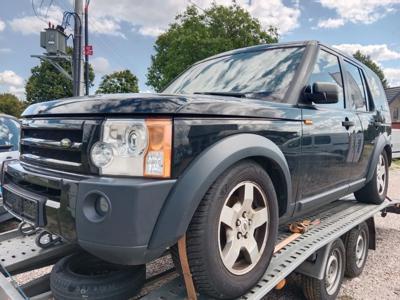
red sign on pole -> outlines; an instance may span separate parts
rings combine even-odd
[[[84,51],[84,55],[88,55],[89,56],[93,55],[93,46],[91,45],[87,45],[89,46],[85,46]]]

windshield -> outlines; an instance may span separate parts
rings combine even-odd
[[[223,94],[236,96],[239,94],[252,96],[258,98],[266,97],[275,101],[281,102],[285,101],[284,97],[299,65],[304,51],[304,47],[292,47],[290,48],[279,48],[248,52],[244,52],[211,59],[195,65],[186,71],[164,90],[164,93],[183,94],[203,93],[206,94]]]
[[[19,144],[20,126],[18,122],[13,119],[6,117],[0,116],[0,152],[9,151],[18,151]],[[6,147],[9,146],[11,147]]]

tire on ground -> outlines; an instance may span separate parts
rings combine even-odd
[[[303,292],[307,300],[332,300],[336,299],[340,289],[343,280],[345,268],[345,247],[341,239],[338,239],[331,245],[329,257],[334,253],[336,253],[336,255],[340,255],[340,266],[341,268],[336,277],[331,289],[328,288],[330,287],[327,283],[328,278],[327,277],[329,272],[327,269],[329,263],[329,259],[328,257],[327,264],[324,268],[324,278],[320,280],[315,278],[304,275],[301,276],[301,281]]]
[[[388,188],[389,174],[389,164],[387,156],[386,151],[383,151],[380,155],[377,165],[375,168],[373,176],[371,180],[360,190],[355,192],[354,194],[357,201],[370,204],[381,204],[385,200]],[[381,158],[383,159],[385,175],[384,185],[382,191],[379,193],[377,181],[380,174],[378,174],[378,166],[381,162]]]
[[[278,204],[274,186],[267,172],[252,160],[243,160],[230,168],[221,175],[212,185],[202,200],[193,217],[186,235],[187,252],[190,268],[197,291],[217,299],[231,299],[241,296],[257,283],[265,272],[272,256],[277,235],[278,221]],[[259,201],[262,189],[269,214],[269,221],[263,225],[264,234],[267,233],[264,238],[266,242],[263,246],[257,248],[260,254],[257,261],[249,270],[244,274],[235,274],[225,267],[222,257],[220,243],[221,238],[220,215],[228,197],[240,184],[245,182],[256,185],[252,188],[254,200]],[[255,230],[253,234],[255,240],[260,239],[259,230],[250,228],[256,228],[255,213],[258,209],[254,206],[253,217],[249,217],[250,230]],[[172,256],[178,270],[180,270],[179,259],[176,246],[172,248]],[[246,255],[241,250],[236,262],[240,264],[241,255]],[[248,185],[243,185],[243,196]],[[239,188],[235,197],[240,198]],[[245,239],[252,239],[252,232]]]
[[[90,299],[97,300],[116,299],[125,300],[134,296],[140,289],[143,285],[145,280],[145,266],[122,266],[106,262],[95,257],[87,253],[79,252],[66,257],[57,262],[52,269],[50,277],[50,288],[56,300],[67,300]]]
[[[364,222],[355,228],[354,228],[347,234],[345,239],[346,255],[346,261],[345,276],[352,278],[359,276],[362,272],[365,266],[366,261],[368,256],[369,238],[369,229],[367,224]]]

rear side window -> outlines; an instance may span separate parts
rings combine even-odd
[[[20,127],[18,122],[13,119],[5,117],[0,117],[0,145],[7,146],[5,145],[10,145],[12,146],[10,150],[13,151],[17,151],[19,147],[19,137]]]
[[[345,69],[347,74],[347,78],[349,86],[349,92],[350,100],[352,104],[352,108],[359,111],[367,111],[368,95],[364,79],[360,69],[356,66],[346,61],[345,62]]]
[[[380,111],[384,111],[389,112],[389,109],[387,99],[381,82],[378,76],[372,71],[368,69],[366,71],[368,85],[372,96],[375,108]]]
[[[344,108],[344,102],[343,83],[338,57],[323,50],[319,50],[318,57],[316,62],[312,73],[309,80],[307,89],[311,92],[314,83],[319,82],[323,82],[334,83],[338,85],[339,93],[339,100],[337,103],[329,104],[323,104],[322,108],[323,107],[340,108]]]

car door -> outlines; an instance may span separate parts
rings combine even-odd
[[[346,82],[347,82],[347,93],[351,104],[351,108],[357,115],[361,125],[356,127],[357,133],[354,142],[354,156],[352,162],[351,177],[351,181],[355,184],[365,178],[376,139],[382,129],[380,125],[384,122],[382,118],[381,109],[374,109],[374,108],[366,79],[366,75],[363,69],[350,61],[344,60],[344,66]]]
[[[345,98],[343,84],[343,78],[339,58],[335,53],[320,48],[317,59],[305,90],[309,92],[315,82],[333,83],[337,85],[339,92],[339,102],[331,104],[306,104],[302,106],[302,116],[304,121],[303,128],[301,161],[302,177],[300,206],[312,206],[332,200],[336,196],[341,195],[346,192],[350,178],[351,168],[351,154],[350,143],[357,117],[355,113],[345,108]]]

